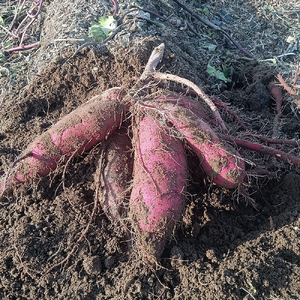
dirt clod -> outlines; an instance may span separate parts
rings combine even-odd
[[[98,256],[94,256],[92,257],[88,257],[84,259],[83,266],[86,272],[90,275],[98,275],[100,274],[102,269],[101,262],[101,258]]]

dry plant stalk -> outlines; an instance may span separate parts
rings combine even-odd
[[[19,46],[10,48],[3,51],[7,52],[18,51],[23,50],[27,50],[39,45],[39,42],[33,43],[28,45],[24,45],[24,40],[28,30],[37,19],[40,14],[43,4],[45,0],[17,0],[16,2],[18,3],[14,17],[9,29],[8,30],[4,27],[0,26],[7,31],[7,34],[2,41],[2,45],[6,41],[9,36],[11,36],[16,39],[20,39]],[[27,12],[26,10],[26,15],[20,23],[15,31],[13,31],[16,22],[19,15],[24,9],[25,6],[31,2],[31,7]]]
[[[277,77],[278,80],[284,89],[292,96],[294,96],[294,100],[293,103],[294,101],[299,109],[300,107],[300,98],[298,94],[289,86],[280,74],[278,74]]]

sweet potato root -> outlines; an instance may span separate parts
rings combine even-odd
[[[154,114],[145,111],[145,115],[141,116],[139,121],[136,116],[133,129],[134,133],[134,142],[135,150],[133,187],[130,202],[130,209],[129,216],[132,220],[135,228],[138,248],[150,261],[158,259],[161,255],[164,249],[165,244],[170,237],[176,223],[180,220],[185,203],[183,192],[184,192],[187,178],[187,171],[185,154],[182,141],[171,136],[167,124],[160,124],[161,120],[155,118]]]
[[[235,188],[244,181],[245,173],[245,167],[244,162],[237,151],[229,145],[224,143],[221,143],[219,138],[213,130],[205,121],[201,119],[190,110],[183,107],[166,102],[161,105],[156,105],[150,101],[146,101],[145,105],[154,107],[164,113],[169,120],[183,137],[191,148],[199,157],[202,168],[211,180],[218,185],[227,188]]]
[[[204,106],[197,100],[193,98],[174,92],[166,92],[151,100],[155,102],[156,103],[163,104],[168,102],[178,106],[180,106],[190,110],[191,111],[198,117],[208,123],[213,125],[217,125],[213,117],[209,115],[209,111],[206,111]]]
[[[113,224],[118,222],[122,224],[122,218],[124,206],[128,206],[130,191],[130,185],[132,180],[133,164],[133,157],[131,139],[128,135],[128,130],[126,127],[122,127],[110,136],[107,141],[107,145],[104,150],[104,158],[100,162],[96,174],[95,183],[102,185],[102,191],[99,195],[100,201],[99,201],[107,217]]]
[[[10,190],[13,186],[30,181],[37,176],[45,176],[55,169],[59,163],[66,162],[72,155],[81,154],[91,148],[109,135],[113,131],[120,126],[123,116],[128,108],[120,102],[123,96],[119,89],[114,88],[107,91],[100,96],[95,97],[72,112],[64,117],[58,122],[43,134],[35,139],[27,148],[18,160],[10,174],[1,180],[0,187],[0,199],[4,192]]]

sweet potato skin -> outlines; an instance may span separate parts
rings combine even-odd
[[[146,110],[140,120],[138,120],[134,126],[134,137],[135,153],[133,177],[133,186],[130,201],[130,208],[129,217],[133,222],[136,232],[138,248],[144,253],[146,253],[148,259],[159,259],[164,249],[166,243],[173,231],[176,224],[180,219],[185,205],[185,199],[183,195],[185,188],[187,176],[186,158],[182,141],[171,136],[167,123],[161,124],[159,119],[156,119],[154,115]]]
[[[202,168],[211,180],[218,185],[227,188],[236,188],[243,183],[245,176],[245,165],[243,160],[237,151],[231,146],[220,141],[219,137],[207,123],[190,110],[184,107],[168,102],[158,105],[153,104],[148,100],[145,104],[160,110],[174,126],[183,137],[189,146],[199,157]]]
[[[11,173],[6,180],[2,179],[0,185],[0,196],[1,198],[5,190],[10,190],[13,186],[33,180],[36,177],[46,176],[57,167],[58,164],[66,162],[72,155],[82,154],[83,152],[88,150],[105,138],[112,132],[119,127],[122,121],[122,117],[128,108],[120,102],[124,94],[118,89],[114,88],[106,91],[101,95],[93,98],[86,103],[80,106],[69,114],[65,116],[47,131],[33,141],[22,154]]]
[[[99,201],[102,208],[109,220],[113,223],[118,223],[123,225],[123,216],[127,212],[130,193],[130,186],[132,182],[133,162],[132,144],[131,139],[128,134],[128,130],[126,127],[122,127],[111,135],[106,142],[107,146],[103,149],[104,153],[103,160],[100,160],[95,177],[95,182],[103,187],[99,195],[100,201]]]
[[[191,111],[197,116],[201,119],[210,124],[215,125],[216,123],[213,117],[209,115],[209,111],[204,109],[206,108],[197,100],[193,98],[174,92],[164,92],[159,96],[154,99],[150,100],[161,105],[164,105],[164,103],[171,103],[177,106],[180,106],[190,110]]]

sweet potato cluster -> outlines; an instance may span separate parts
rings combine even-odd
[[[113,88],[93,98],[66,116],[31,143],[15,163],[12,169],[0,180],[0,198],[7,197],[10,191],[23,184],[29,183],[37,177],[46,176],[60,165],[65,164],[74,156],[86,152],[99,143],[105,141],[105,159],[101,161],[95,180],[102,183],[103,188],[97,196],[104,212],[111,221],[123,224],[124,214],[123,210],[126,206],[126,220],[135,236],[140,252],[150,260],[157,260],[161,255],[167,242],[172,234],[176,225],[180,221],[185,205],[185,195],[188,178],[187,158],[184,150],[186,146],[197,154],[202,168],[209,180],[224,188],[236,188],[243,183],[246,174],[244,161],[237,150],[223,140],[214,129],[221,120],[207,115],[200,101],[182,94],[166,91],[151,97],[145,93],[149,78],[155,81],[154,70],[162,56],[162,44],[154,50],[139,83],[138,89],[144,92],[144,97],[136,97],[120,88]]]

